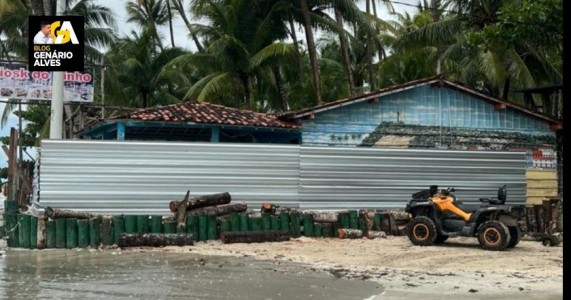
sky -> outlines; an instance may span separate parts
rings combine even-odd
[[[117,21],[119,36],[125,36],[129,35],[131,31],[138,31],[136,24],[127,23],[127,18],[126,6],[127,0],[92,0],[98,4],[110,8],[114,14]],[[175,17],[173,24],[173,28],[175,41],[175,45],[189,50],[196,50],[195,46],[187,35],[187,29],[180,17]],[[409,6],[418,4],[418,0],[399,0],[397,2],[410,4],[406,5],[395,3],[392,4],[396,12],[401,13],[408,12],[412,14],[416,11],[415,7]],[[18,119],[15,115],[11,114],[6,125],[0,129],[0,136],[5,136],[9,135],[10,127],[18,127]],[[377,10],[381,19],[392,19],[387,10],[384,6],[377,4]],[[169,42],[169,31],[168,26],[164,26],[160,29],[160,33],[166,42]],[[2,150],[0,153],[0,168],[7,165],[7,158]],[[365,11],[365,1],[359,1],[358,6]],[[0,103],[0,116],[4,109],[4,103]],[[31,148],[30,153],[35,158],[35,151]],[[188,8],[189,0],[184,0],[185,6]],[[305,36],[301,33],[297,35],[302,38]],[[191,19],[190,22],[197,22],[199,21]]]

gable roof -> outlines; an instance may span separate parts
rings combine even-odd
[[[353,104],[374,99],[380,97],[403,91],[425,85],[430,84],[441,87],[444,86],[455,89],[495,104],[503,105],[553,124],[562,125],[560,121],[551,117],[531,110],[523,106],[497,98],[485,94],[465,86],[459,83],[444,79],[438,76],[411,81],[400,85],[395,85],[372,92],[357,96],[326,103],[316,106],[295,111],[286,112],[278,115],[278,118],[282,120],[292,120],[312,115],[318,113]]]
[[[269,127],[295,129],[300,128],[300,126],[285,120],[280,120],[273,114],[259,113],[247,110],[242,110],[225,106],[203,102],[187,102],[163,106],[139,109],[110,119],[127,119],[145,121],[174,122],[190,122],[200,124],[210,124],[219,125],[242,126]]]

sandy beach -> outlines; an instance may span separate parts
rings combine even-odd
[[[556,247],[547,247],[536,241],[523,240],[513,249],[499,252],[483,250],[479,247],[475,238],[452,238],[441,246],[422,247],[412,245],[406,236],[389,236],[385,239],[331,239],[303,237],[284,242],[223,244],[219,241],[197,242],[194,246],[155,248],[130,248],[122,251],[158,251],[182,253],[192,253],[211,256],[223,256],[246,257],[263,260],[274,260],[301,263],[310,269],[328,272],[334,276],[343,277],[359,280],[372,280],[381,283],[386,288],[377,299],[409,299],[413,297],[423,297],[423,299],[461,298],[468,299],[515,299],[563,299],[563,244]]]

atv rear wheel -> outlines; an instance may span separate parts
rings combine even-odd
[[[516,246],[519,243],[521,235],[520,230],[518,226],[508,226],[508,228],[510,235],[510,241],[508,244],[507,248],[511,248]]]
[[[507,226],[502,223],[498,221],[485,221],[480,227],[478,231],[478,241],[480,245],[483,249],[496,251],[500,251],[505,250],[508,246],[510,242],[511,238],[509,230]]]
[[[417,216],[410,220],[407,225],[407,235],[409,239],[414,245],[427,246],[433,245],[438,235],[436,226],[434,222],[430,218],[423,216]]]

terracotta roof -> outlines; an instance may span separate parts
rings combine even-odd
[[[138,109],[132,112],[112,118],[113,119],[129,119],[145,121],[178,122],[190,122],[202,124],[212,124],[236,126],[244,126],[267,127],[298,129],[300,126],[288,121],[278,120],[275,114],[258,113],[247,110],[242,110],[204,102],[187,102],[176,104]]]
[[[357,96],[343,99],[296,111],[287,112],[277,115],[280,120],[291,120],[340,107],[378,98],[382,96],[398,92],[427,84],[433,84],[441,86],[445,86],[456,89],[493,103],[501,104],[511,108],[533,116],[553,124],[562,124],[562,122],[550,116],[535,112],[523,106],[501,99],[490,96],[466,86],[460,83],[444,79],[440,76],[435,76],[392,86],[372,92]]]

